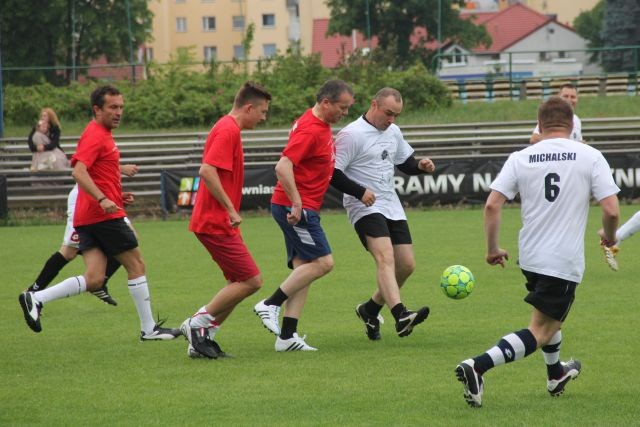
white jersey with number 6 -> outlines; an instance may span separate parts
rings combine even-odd
[[[509,199],[513,199],[519,192],[521,201],[521,213],[522,227],[519,234],[519,263],[521,269],[580,283],[584,270],[584,237],[590,200],[591,195],[598,201],[618,193],[619,189],[613,179],[608,163],[599,151],[585,144],[564,138],[556,138],[541,141],[509,156],[498,176],[491,185],[491,189],[499,192]]]

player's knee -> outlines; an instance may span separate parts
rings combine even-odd
[[[86,290],[89,292],[97,290],[101,288],[103,284],[105,276],[103,271],[102,273],[98,272],[85,272],[84,276],[86,283]]]
[[[256,292],[262,287],[263,281],[261,275],[257,275],[245,281],[244,283],[248,289],[251,295],[252,294]]]
[[[323,276],[327,274],[333,269],[334,263],[333,257],[330,255],[319,258],[320,259],[316,259],[319,270],[320,276]]]

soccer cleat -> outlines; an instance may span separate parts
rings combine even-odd
[[[606,262],[613,271],[618,271],[618,264],[616,258],[615,258],[619,250],[619,249],[616,245],[609,247],[605,245],[601,245],[603,250]]]
[[[278,336],[276,340],[275,347],[276,352],[300,351],[317,351],[317,348],[312,347],[308,345],[305,341],[306,335],[300,338],[297,333],[293,333],[293,337],[288,339],[282,339]]]
[[[110,305],[117,306],[118,304],[116,300],[109,294],[108,289],[106,284],[102,288],[95,291],[92,291],[91,294],[92,294],[102,301]]]
[[[455,371],[458,381],[462,382],[464,387],[464,397],[466,402],[472,407],[482,407],[482,396],[484,389],[482,376],[475,371],[474,367],[475,363],[473,359],[468,359],[458,364]]]
[[[279,315],[281,307],[273,305],[266,305],[263,300],[254,305],[254,311],[260,318],[265,328],[274,334],[278,336],[280,333],[279,319]]]
[[[23,311],[24,317],[29,327],[36,333],[41,332],[42,329],[40,321],[40,315],[42,304],[36,301],[33,297],[33,293],[26,291],[19,295],[19,302],[21,307]]]
[[[209,337],[209,334],[206,328],[191,328],[191,318],[187,318],[182,324],[180,328],[181,333],[183,334],[189,343],[187,354],[192,358],[191,351],[192,350],[204,357],[212,359],[216,359],[220,356],[215,346],[219,349],[219,346],[212,344],[216,341],[212,341]]]
[[[365,332],[370,340],[381,340],[380,329],[380,324],[385,323],[382,317],[379,313],[377,317],[370,316],[365,309],[365,303],[357,305],[355,310],[358,317],[360,319],[364,322],[365,328]]]
[[[577,378],[581,371],[581,362],[577,360],[571,359],[567,362],[561,362],[563,370],[563,374],[560,378],[556,379],[547,379],[547,388],[552,397],[556,397],[561,395],[564,391],[565,386],[569,381]]]
[[[181,335],[182,334],[180,329],[170,328],[164,328],[160,326],[165,322],[160,320],[154,327],[153,331],[151,333],[147,333],[141,330],[140,337],[140,341],[147,341],[168,340],[172,340]]]
[[[419,324],[426,320],[430,312],[429,308],[425,306],[417,311],[405,311],[400,318],[396,323],[396,330],[399,337],[403,337],[407,336],[411,334],[414,327]]]

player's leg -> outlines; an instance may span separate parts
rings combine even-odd
[[[83,250],[86,269],[84,275],[69,278],[55,285],[41,291],[33,292],[25,291],[20,295],[19,300],[26,321],[30,328],[36,332],[41,332],[40,314],[40,310],[45,303],[59,299],[77,295],[87,290],[88,286],[94,286],[97,282],[102,283],[106,266],[106,257],[98,247]]]
[[[640,230],[640,211],[638,211],[617,230],[616,235],[618,245],[623,241],[627,239]]]
[[[268,330],[277,335],[281,333],[278,319],[281,305],[295,294],[308,287],[314,281],[330,272],[333,267],[333,259],[331,255],[331,250],[323,230],[320,225],[320,218],[317,212],[307,210],[303,210],[303,219],[294,227],[287,222],[287,208],[279,205],[272,205],[272,215],[280,227],[283,233],[287,255],[287,266],[293,270],[273,294],[268,298],[257,303],[254,307],[254,311],[260,318],[263,324]]]
[[[63,268],[76,257],[78,252],[77,247],[71,247],[63,244],[59,251],[54,252],[47,260],[38,276],[33,283],[27,290],[34,292],[36,291],[45,289]]]
[[[117,302],[110,294],[108,289],[107,284],[111,276],[118,270],[121,265],[114,257],[108,257],[104,280],[101,288],[90,292],[99,299],[109,305],[117,306]]]
[[[208,251],[213,261],[219,266],[227,280],[227,284],[215,294],[208,304],[204,305],[182,323],[181,330],[189,342],[188,353],[191,356],[191,349],[205,357],[212,358],[217,358],[223,353],[213,338],[222,324],[240,302],[259,290],[262,285],[262,279],[259,269],[240,235],[231,236],[196,233],[198,239]]]

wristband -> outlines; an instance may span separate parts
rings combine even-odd
[[[104,196],[102,198],[98,199],[98,202],[99,204],[108,197]]]

